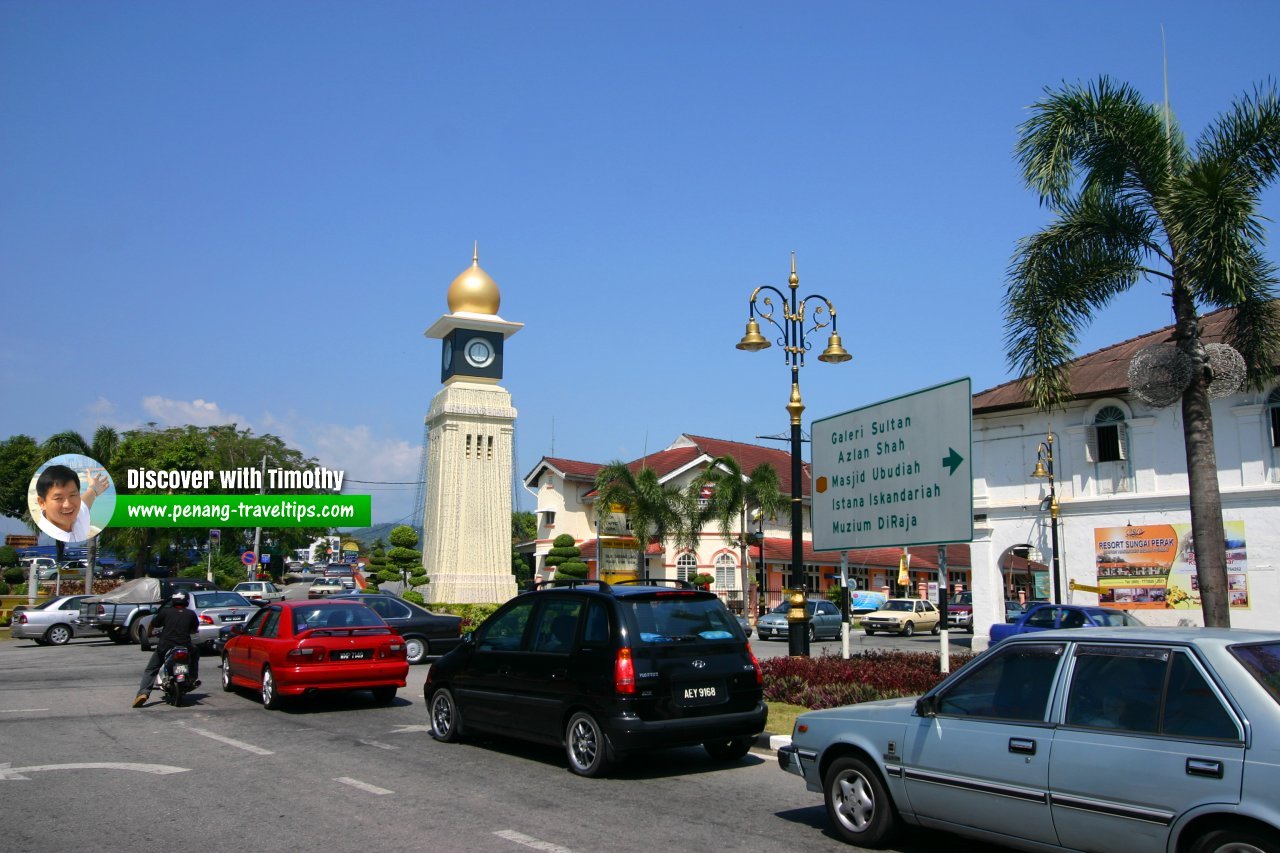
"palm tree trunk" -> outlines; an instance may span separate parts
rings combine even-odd
[[[1226,566],[1225,538],[1214,439],[1206,355],[1199,331],[1199,322],[1191,296],[1175,277],[1173,300],[1175,310],[1177,346],[1193,360],[1192,378],[1181,399],[1188,478],[1190,514],[1196,570],[1204,622],[1206,627],[1230,627],[1230,620]]]

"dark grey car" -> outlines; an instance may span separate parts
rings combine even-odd
[[[809,618],[809,641],[838,638],[841,633],[841,616],[838,607],[831,602],[824,599],[808,599],[807,604],[807,614]],[[789,636],[789,624],[787,620],[788,605],[784,602],[759,619],[757,623],[757,634],[761,640],[787,640]]]

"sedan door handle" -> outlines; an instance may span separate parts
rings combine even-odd
[[[1222,762],[1215,760],[1188,758],[1186,762],[1186,772],[1188,775],[1222,779],[1224,775],[1223,766]]]
[[[1036,743],[1034,740],[1021,738],[1010,738],[1008,745],[1009,751],[1013,753],[1032,755],[1036,754]]]

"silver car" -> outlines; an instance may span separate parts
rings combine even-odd
[[[76,624],[76,618],[79,614],[80,602],[89,596],[77,595],[57,597],[44,602],[32,609],[24,609],[13,613],[10,628],[11,637],[15,639],[32,639],[39,645],[63,645],[74,637],[105,637],[99,628]]]
[[[259,607],[238,593],[218,590],[200,590],[188,593],[188,607],[196,614],[199,625],[196,643],[211,650],[222,626],[242,623],[258,611]],[[141,646],[143,651],[150,651],[152,646],[150,626],[155,614],[149,614],[140,621]]]
[[[810,641],[822,639],[835,639],[841,635],[842,622],[839,608],[830,601],[823,599],[807,599],[806,606],[809,623],[808,633]],[[757,634],[761,640],[785,640],[789,638],[789,624],[787,620],[788,604],[783,602],[761,617],[757,623]]]
[[[1031,849],[1135,853],[1139,851],[1193,851],[1197,853],[1272,853],[1280,845],[1280,633],[1225,629],[1165,628],[1085,628],[1014,636],[978,657],[919,699],[887,700],[805,713],[796,720],[792,742],[777,753],[781,768],[803,778],[809,790],[823,794],[831,826],[847,843],[881,847],[901,822],[950,831],[987,842]]]

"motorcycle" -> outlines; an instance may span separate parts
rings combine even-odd
[[[157,675],[157,686],[162,690],[164,701],[176,707],[181,706],[183,695],[194,689],[196,682],[191,673],[191,650],[180,646],[169,649]]]

